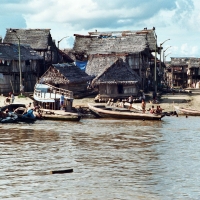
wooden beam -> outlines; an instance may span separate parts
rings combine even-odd
[[[50,171],[50,174],[59,174],[68,173],[72,173],[73,171],[73,169],[68,169],[66,170],[58,170]]]

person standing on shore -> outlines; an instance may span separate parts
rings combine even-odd
[[[64,103],[64,93],[62,93],[60,97],[60,109],[63,109]]]
[[[146,105],[145,101],[146,100],[142,99],[142,104],[141,105],[143,114],[144,112],[145,114]]]
[[[129,109],[133,108],[132,107],[133,100],[133,96],[131,96],[133,95],[129,96],[128,101],[129,105]]]
[[[11,103],[15,103],[14,102],[15,97],[13,93],[11,93]]]

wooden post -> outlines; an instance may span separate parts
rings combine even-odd
[[[14,90],[11,79],[10,81],[13,93],[14,95]]]
[[[68,169],[66,170],[58,170],[50,171],[50,174],[59,174],[68,173],[72,173],[73,171],[73,169]]]

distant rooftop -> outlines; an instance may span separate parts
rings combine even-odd
[[[18,41],[17,35],[20,39],[20,43],[23,44],[29,44],[33,49],[38,50],[47,50],[48,48],[49,43],[50,39],[52,40],[50,32],[51,29],[7,29],[5,38],[4,38],[3,42],[6,43],[11,43],[18,44],[19,39]]]

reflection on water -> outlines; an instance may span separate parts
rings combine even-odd
[[[104,119],[83,119],[79,122],[38,121],[34,124],[4,124],[0,126],[0,149],[1,153],[0,176],[0,199],[43,199],[137,199],[200,199],[199,187],[200,183],[199,177],[200,173],[200,131],[199,118],[195,117],[167,117],[160,121],[140,121]],[[70,174],[51,175],[49,171],[54,170],[67,169],[72,167],[74,172]]]

